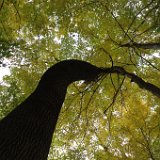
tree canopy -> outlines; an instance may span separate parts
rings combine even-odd
[[[89,62],[99,67],[110,68],[119,67],[118,70],[108,73],[96,82],[89,83],[81,81],[75,83],[68,88],[67,96],[60,115],[56,130],[53,137],[53,141],[49,156],[49,160],[64,159],[85,160],[89,159],[98,160],[115,160],[119,159],[124,160],[135,160],[139,159],[144,160],[149,159],[156,160],[160,159],[160,100],[158,96],[136,83],[131,75],[138,77],[146,83],[154,86],[160,88],[160,0],[134,0],[132,1],[120,0],[111,1],[107,0],[7,0],[0,0],[0,62],[1,68],[9,68],[11,73],[10,75],[3,77],[0,87],[1,92],[0,97],[0,118],[4,117],[15,107],[27,98],[34,90],[43,73],[51,66],[57,62],[67,59],[77,59]]]

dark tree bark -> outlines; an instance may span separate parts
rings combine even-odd
[[[110,68],[104,68],[105,72],[108,73],[116,73],[122,75],[124,75],[131,79],[131,82],[135,82],[140,88],[147,90],[152,93],[156,96],[160,98],[160,88],[159,88],[156,86],[150,83],[144,81],[143,79],[132,73],[130,73],[124,70],[122,67],[118,66],[114,66]]]
[[[48,155],[53,133],[55,128],[62,105],[65,98],[67,86],[71,83],[78,80],[94,80],[103,70],[86,62],[75,60],[69,60],[58,63],[52,67],[43,75],[37,88],[28,98],[0,122],[0,160],[46,160]]]
[[[120,45],[122,47],[136,48],[148,49],[159,50],[160,50],[160,43],[141,43],[131,42],[133,43],[128,43]]]
[[[48,156],[49,150],[51,143],[52,137],[58,118],[61,108],[65,98],[67,88],[69,84],[75,81],[82,80],[90,81],[95,79],[102,74],[115,73],[125,75],[130,78],[133,82],[137,83],[140,87],[145,89],[160,97],[160,89],[152,84],[146,82],[139,77],[134,74],[130,73],[126,71],[121,67],[116,66],[109,68],[99,68],[90,64],[89,63],[77,60],[69,60],[58,63],[46,71],[46,72],[42,77],[35,91],[21,104],[13,110],[10,114],[0,121],[0,160],[46,160]]]

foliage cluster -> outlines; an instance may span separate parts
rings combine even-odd
[[[41,76],[45,70],[57,62],[66,59],[79,59],[84,60],[101,67],[121,66],[129,72],[134,73],[145,80],[157,86],[160,86],[160,24],[160,0],[117,0],[113,1],[105,0],[2,0],[0,3],[0,63],[1,67],[10,67],[11,75],[4,77],[0,87],[1,92],[0,97],[0,116],[1,118],[8,114],[11,110],[24,100],[35,88]],[[60,115],[49,156],[50,160],[62,159],[77,160],[118,160],[138,160],[136,159],[144,160],[149,159],[156,160],[160,159],[160,101],[157,97],[146,91],[140,88],[126,77],[115,74],[111,74],[104,77],[97,82],[88,84],[81,82],[77,82],[69,87],[66,99]]]

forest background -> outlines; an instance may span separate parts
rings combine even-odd
[[[1,69],[9,68],[10,74],[3,77],[0,83],[0,119],[5,116],[32,93],[37,85],[42,75],[49,67],[58,62],[67,59],[77,59],[87,61],[99,67],[109,67],[118,66],[122,67],[129,73],[133,73],[144,80],[160,88],[160,0],[116,0],[112,1],[108,0],[0,0],[0,65]],[[50,151],[49,160],[67,159],[73,160],[160,160],[160,99],[152,93],[139,86],[126,76],[114,73],[115,74],[108,74],[97,82],[87,84],[82,81],[72,84],[68,89],[67,96],[63,105]]]

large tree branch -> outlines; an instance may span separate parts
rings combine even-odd
[[[122,47],[136,48],[149,49],[159,50],[160,48],[160,43],[141,43],[131,42],[133,43],[128,43],[120,45]]]
[[[135,82],[140,88],[145,89],[147,90],[155,95],[160,98],[160,88],[150,83],[144,81],[144,80],[133,73],[130,73],[123,69],[122,67],[118,66],[114,66],[110,68],[104,68],[106,74],[107,73],[116,73],[122,75],[124,75],[131,79],[131,82]]]

